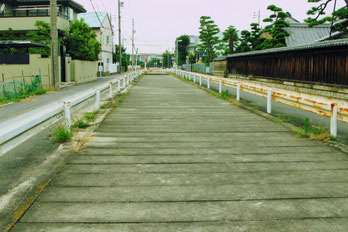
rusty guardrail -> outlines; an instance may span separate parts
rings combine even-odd
[[[171,70],[171,72],[194,81],[195,82],[199,80],[199,84],[202,85],[202,79],[207,79],[207,87],[210,88],[210,82],[215,83],[219,85],[219,91],[221,94],[222,86],[225,86],[237,89],[237,100],[239,100],[240,95],[240,91],[242,91],[265,98],[268,98],[267,112],[271,114],[271,100],[285,104],[320,115],[331,118],[331,134],[336,137],[337,135],[337,120],[348,123],[348,101],[329,97],[320,96],[312,94],[274,87],[264,85],[256,84],[246,80],[236,80],[216,77],[214,76],[199,74],[181,70]]]

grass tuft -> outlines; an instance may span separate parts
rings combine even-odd
[[[89,122],[94,121],[96,118],[98,112],[96,111],[92,112],[86,112],[84,116],[84,119],[88,121]]]
[[[89,125],[90,124],[83,119],[79,119],[77,120],[73,123],[72,128],[81,128],[79,129],[87,128]]]
[[[62,143],[70,141],[73,135],[72,131],[65,128],[64,125],[60,125],[54,130],[55,139],[57,142]]]

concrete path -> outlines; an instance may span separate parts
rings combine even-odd
[[[132,91],[119,110],[112,113],[102,124],[92,141],[88,142],[82,152],[76,154],[22,218],[13,231],[158,231],[162,232],[193,231],[330,231],[348,231],[348,158],[346,154],[321,143],[298,137],[291,132],[287,128],[230,104],[186,83],[169,76],[145,76]]]

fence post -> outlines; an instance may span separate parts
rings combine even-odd
[[[337,123],[338,109],[338,105],[336,103],[332,103],[331,106],[331,111],[330,128],[330,133],[332,137],[337,137]]]
[[[100,90],[98,90],[100,89],[96,90],[96,96],[95,107],[95,111],[99,111],[100,103]]]
[[[113,84],[114,83],[110,82],[109,89],[109,98],[112,99],[113,95]]]
[[[271,105],[272,93],[272,89],[268,89],[267,105],[267,113],[271,114]]]
[[[239,82],[237,85],[237,93],[236,97],[237,101],[240,101],[240,93],[241,85]]]
[[[208,77],[207,80],[207,88],[210,89],[210,77]]]
[[[124,89],[126,85],[125,81],[125,77],[124,76],[122,80],[123,82],[123,87],[122,88]]]
[[[222,80],[220,78],[219,83],[219,92],[221,95],[222,91]]]
[[[194,83],[196,83],[196,75],[194,74],[193,73]]]
[[[202,76],[200,74],[199,78],[200,76],[200,87],[202,84]]]
[[[70,102],[64,102],[64,108],[65,124],[65,129],[70,130],[71,128],[71,109]]]
[[[120,92],[120,83],[121,79],[118,79],[117,82],[117,91]]]

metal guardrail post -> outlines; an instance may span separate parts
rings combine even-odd
[[[208,77],[207,80],[207,88],[210,89],[210,77]]]
[[[268,89],[267,104],[267,113],[271,114],[271,105],[272,93],[272,89]]]
[[[219,80],[219,94],[223,93],[222,92],[222,80]]]
[[[124,89],[126,86],[126,81],[124,76],[122,80],[123,86],[122,88]]]
[[[100,105],[100,90],[98,90],[100,89],[96,90],[96,96],[95,107],[95,111],[99,111]]]
[[[120,92],[121,86],[120,85],[120,81],[122,80],[118,79],[117,82],[117,91]]]
[[[338,109],[338,105],[336,103],[332,103],[331,106],[331,111],[330,128],[330,133],[332,137],[337,137],[337,121]]]
[[[194,83],[196,83],[196,76],[197,75],[193,74]]]
[[[65,128],[68,130],[72,129],[71,128],[71,106],[70,104],[72,103],[68,102],[64,102],[64,110],[65,124]]]
[[[241,85],[239,82],[237,85],[237,93],[236,97],[237,101],[240,101],[240,93]]]
[[[200,76],[200,87],[202,84],[202,76],[200,74],[199,78]]]
[[[113,84],[114,83],[110,82],[109,89],[109,98],[112,99],[113,95]]]

